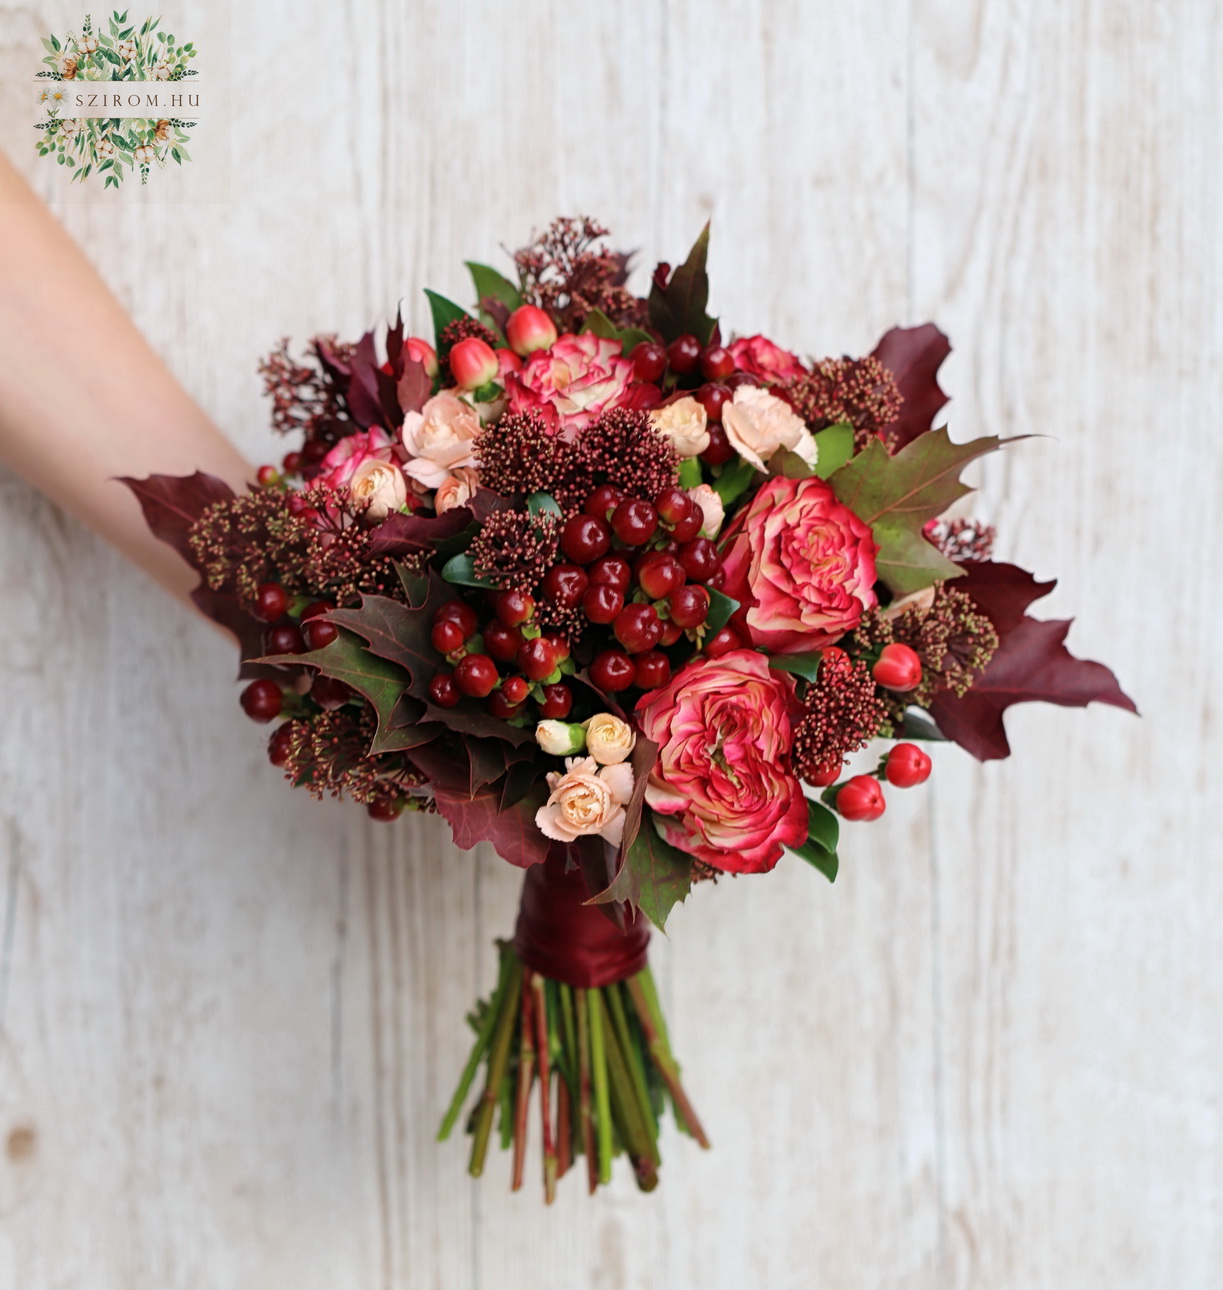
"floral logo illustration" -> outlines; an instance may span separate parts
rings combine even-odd
[[[59,164],[73,168],[72,180],[82,182],[102,175],[105,187],[119,187],[125,176],[139,172],[142,185],[147,183],[152,167],[164,168],[171,161],[180,166],[191,159],[186,144],[195,121],[171,114],[199,98],[175,92],[148,92],[149,83],[178,82],[198,74],[189,64],[198,54],[192,43],[179,44],[173,35],[159,29],[160,18],[147,18],[138,26],[128,21],[128,12],[113,12],[106,30],[94,28],[91,16],[87,15],[79,35],[70,33],[61,39],[53,34],[43,39],[46,69],[36,75],[49,83],[39,87],[38,104],[47,114],[35,124],[40,136],[36,144],[39,155],[54,157]],[[147,116],[130,116],[132,106],[157,112]],[[99,81],[116,87],[114,94],[97,88]]]

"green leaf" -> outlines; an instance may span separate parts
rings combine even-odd
[[[864,450],[834,474],[829,481],[840,501],[871,526],[877,546],[876,567],[879,578],[896,594],[908,594],[964,572],[923,537],[922,526],[971,490],[959,478],[961,469],[972,460],[996,450],[1003,441],[996,437],[979,438],[966,444],[953,444],[943,427],[916,438],[892,457],[881,442],[873,438]]]
[[[839,868],[839,860],[835,851],[831,852],[814,842],[809,842],[800,847],[790,848],[794,854],[810,864],[825,876],[831,882],[835,881]]]
[[[528,511],[531,517],[537,519],[543,515],[552,515],[558,520],[562,518],[563,513],[559,505],[551,495],[545,492],[538,492],[527,498]]]
[[[920,710],[912,708],[906,711],[896,737],[901,739],[920,740],[936,742],[948,742],[947,738],[929,716]]]
[[[454,585],[483,588],[494,587],[490,581],[478,578],[475,573],[472,558],[465,552],[454,556],[446,562],[441,572],[442,579]]]
[[[395,706],[408,687],[410,676],[404,669],[370,652],[364,642],[353,632],[340,628],[340,635],[325,648],[301,654],[272,656],[257,661],[297,666],[306,665],[317,667],[322,674],[340,680],[365,697],[375,709],[378,719],[378,737],[390,728]]]
[[[768,464],[768,473],[770,477],[781,477],[792,480],[801,480],[814,477],[816,473],[815,469],[802,457],[796,452],[783,448],[772,456]]]
[[[702,466],[699,458],[695,457],[681,459],[679,467],[678,478],[680,487],[687,489],[695,488],[703,482]]]
[[[827,427],[814,435],[818,453],[814,474],[820,478],[827,479],[851,459],[854,448],[854,431],[852,425],[842,422]]]
[[[707,639],[722,628],[740,607],[740,602],[709,586],[710,608],[704,624]]]
[[[721,499],[726,508],[736,501],[756,480],[762,480],[762,476],[748,460],[737,456],[734,461],[727,464],[713,484],[713,489]]]
[[[625,355],[629,354],[638,344],[652,342],[652,337],[642,329],[631,327],[620,329],[600,310],[594,309],[587,315],[582,328],[582,333],[590,333],[602,338],[619,342]]]
[[[518,287],[493,268],[476,262],[465,262],[472,278],[478,305],[484,298],[490,298],[500,301],[512,312],[521,306],[523,302]]]
[[[447,325],[459,319],[471,317],[468,313],[452,301],[426,288],[425,293],[429,301],[435,332],[435,348],[441,353],[441,333]]]
[[[710,227],[707,223],[692,248],[685,263],[674,271],[666,287],[661,288],[652,282],[648,303],[649,321],[663,336],[668,343],[685,334],[693,334],[703,345],[708,344],[717,322],[706,313],[709,291],[709,285],[706,267]]]
[[[771,656],[768,661],[771,668],[794,674],[813,683],[817,680],[822,654],[818,652]]]
[[[642,912],[661,932],[672,907],[685,899],[691,888],[692,858],[663,840],[653,823],[653,816],[647,811],[650,819],[643,819],[642,826],[628,849],[620,869],[610,886],[596,896],[591,903],[627,902]]]
[[[826,850],[835,854],[839,841],[839,822],[836,814],[817,801],[809,800],[809,841],[816,842]]]

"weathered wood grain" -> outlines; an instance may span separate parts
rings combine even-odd
[[[1030,708],[1009,717],[1017,758],[982,769],[944,748],[930,793],[896,794],[879,825],[852,828],[836,887],[798,865],[697,890],[653,953],[688,1079],[716,1146],[708,1156],[671,1134],[659,1193],[640,1198],[625,1178],[594,1206],[571,1184],[550,1213],[531,1191],[511,1197],[500,1157],[477,1187],[465,1177],[462,1144],[435,1145],[435,1122],[466,1051],[462,1014],[493,977],[492,938],[511,929],[519,877],[491,854],[455,852],[435,819],[374,827],[357,811],[287,793],[225,685],[233,663],[225,645],[12,478],[0,478],[0,1287],[247,1287],[739,1287],[1211,1287],[1220,1261],[1220,962],[1211,768],[1222,752],[1207,660],[1221,621],[1206,573],[1220,539],[1221,287],[1214,139],[1220,128],[1220,17],[1207,2],[1067,4],[660,2],[301,6],[271,0],[257,7],[183,6],[202,51],[225,41],[232,86],[262,82],[215,151],[218,201],[64,191],[63,177],[20,148],[25,73],[52,6],[0,7],[0,136],[188,387],[256,460],[273,456],[253,361],[282,335],[356,331],[397,307],[423,326],[422,284],[466,299],[463,257],[491,260],[560,211],[596,213],[648,257],[677,258],[711,215],[714,304],[740,331],[769,330],[807,352],[864,351],[889,324],[937,316],[958,346],[947,368],[953,431],[1049,434],[981,467],[977,509],[1003,530],[1002,553],[1062,579],[1047,614],[1079,613],[1075,649],[1113,662],[1147,716]]]

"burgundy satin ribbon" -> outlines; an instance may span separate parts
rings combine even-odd
[[[621,981],[641,970],[646,965],[649,934],[648,919],[629,916],[622,933],[597,906],[585,904],[591,898],[579,866],[566,870],[567,848],[553,846],[546,861],[526,869],[514,942],[516,954],[528,968],[548,978],[579,987],[594,988]]]

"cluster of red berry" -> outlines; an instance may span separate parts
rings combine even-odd
[[[631,353],[636,381],[660,387],[669,371],[679,388],[690,389],[706,413],[710,443],[700,457],[711,466],[724,465],[737,456],[721,424],[723,408],[733,399],[734,390],[741,385],[754,385],[758,383],[752,374],[736,370],[735,360],[728,349],[720,345],[703,346],[695,336],[685,333],[665,347],[655,342],[641,342]]]
[[[886,803],[880,781],[882,777],[895,787],[904,789],[923,783],[928,779],[932,768],[931,758],[913,743],[902,742],[894,745],[884,757],[877,772],[872,775],[863,774],[850,777],[836,792],[833,801],[836,810],[843,818],[853,821],[874,821],[885,812]]]
[[[298,605],[292,602],[285,588],[277,582],[264,582],[258,587],[251,613],[268,626],[264,634],[264,650],[269,655],[301,654],[326,647],[338,637],[339,629],[322,617],[334,607],[325,602],[317,601]],[[280,684],[270,678],[260,678],[250,683],[241,693],[240,702],[247,715],[255,721],[265,724],[281,714],[284,706],[284,691]],[[315,674],[309,689],[310,698],[322,709],[329,711],[342,707],[353,695],[351,688],[339,680]]]

